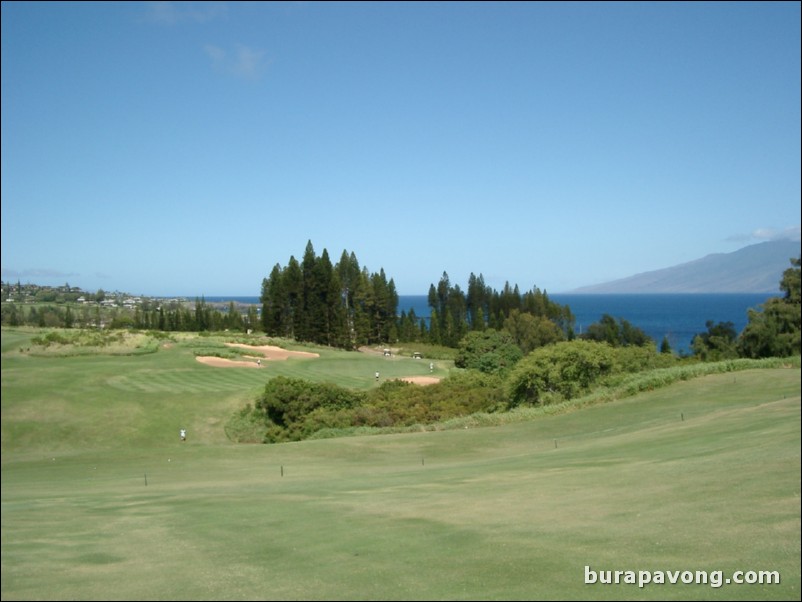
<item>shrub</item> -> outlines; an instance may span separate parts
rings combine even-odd
[[[497,331],[491,328],[483,331],[475,331],[468,333],[460,342],[454,362],[457,367],[469,369],[476,369],[487,374],[496,374],[508,372],[523,356],[521,350],[516,344],[509,333],[502,331]]]
[[[346,409],[358,406],[363,398],[363,394],[343,388],[333,384],[308,382],[301,379],[279,376],[267,382],[263,395],[256,401],[256,407],[269,421],[268,435],[271,440],[299,440],[309,434],[310,427],[305,427],[304,423],[308,415],[318,408],[336,409]]]
[[[527,404],[540,404],[547,400],[551,402],[561,399],[570,399],[589,389],[591,385],[614,371],[617,359],[612,347],[606,343],[578,340],[569,342],[563,342],[537,349],[521,361],[512,371],[506,382],[505,391],[511,407]]]

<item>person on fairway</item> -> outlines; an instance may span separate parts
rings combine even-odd
[[[180,439],[182,442],[186,441],[186,429],[182,428],[180,430]]]

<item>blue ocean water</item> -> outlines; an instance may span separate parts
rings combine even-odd
[[[624,319],[642,330],[658,344],[666,337],[673,351],[688,354],[692,338],[697,334],[707,331],[706,322],[711,319],[714,323],[732,322],[736,331],[740,333],[748,322],[748,309],[756,308],[770,297],[780,295],[780,291],[775,295],[763,293],[751,294],[549,294],[549,298],[556,303],[569,306],[575,318],[575,332],[579,333],[608,314],[617,319]],[[413,309],[419,318],[430,317],[427,295],[399,296],[399,312]]]
[[[737,333],[741,332],[748,322],[748,309],[757,307],[773,295],[762,293],[758,294],[613,294],[599,295],[559,294],[549,295],[551,300],[562,305],[568,305],[575,317],[575,331],[579,333],[593,323],[599,321],[604,314],[608,314],[619,320],[624,319],[642,330],[659,345],[665,336],[674,352],[689,353],[692,338],[697,334],[707,331],[706,322],[711,320],[715,323],[732,322]]]
[[[781,295],[779,291],[775,295],[763,293],[737,294],[548,294],[551,300],[562,305],[568,305],[575,317],[575,332],[580,333],[607,313],[618,320],[624,319],[642,330],[658,344],[666,337],[672,349],[678,353],[690,353],[690,344],[694,335],[707,331],[706,322],[733,322],[736,332],[740,333],[748,322],[748,309],[757,307],[770,297]],[[408,312],[413,308],[418,318],[429,318],[428,295],[400,295],[398,310]],[[259,297],[205,297],[206,302],[232,302],[259,304]]]

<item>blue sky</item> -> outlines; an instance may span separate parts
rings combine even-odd
[[[666,267],[775,238],[800,236],[800,3],[530,3],[386,2],[194,3],[2,2],[2,280],[151,295],[256,295],[275,264],[302,257],[308,241],[336,262],[345,248],[373,273],[383,269],[401,294],[422,294],[445,273],[464,289],[472,271],[496,290],[509,283],[556,293]]]

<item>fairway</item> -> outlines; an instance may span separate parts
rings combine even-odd
[[[309,441],[276,445],[233,445],[221,430],[226,418],[262,386],[269,370],[216,369],[199,364],[181,345],[147,356],[43,358],[25,356],[3,331],[2,590],[3,600],[210,599],[464,599],[607,599],[798,600],[800,596],[800,369],[765,369],[706,376],[627,399],[507,426]],[[725,580],[739,571],[776,571],[780,584],[585,584],[586,570],[721,572]],[[321,360],[289,360],[274,367],[306,375],[317,365],[325,376],[343,364],[345,377],[369,386],[373,369],[402,373],[419,364],[321,350]],[[179,443],[178,427],[189,428],[189,442]]]

